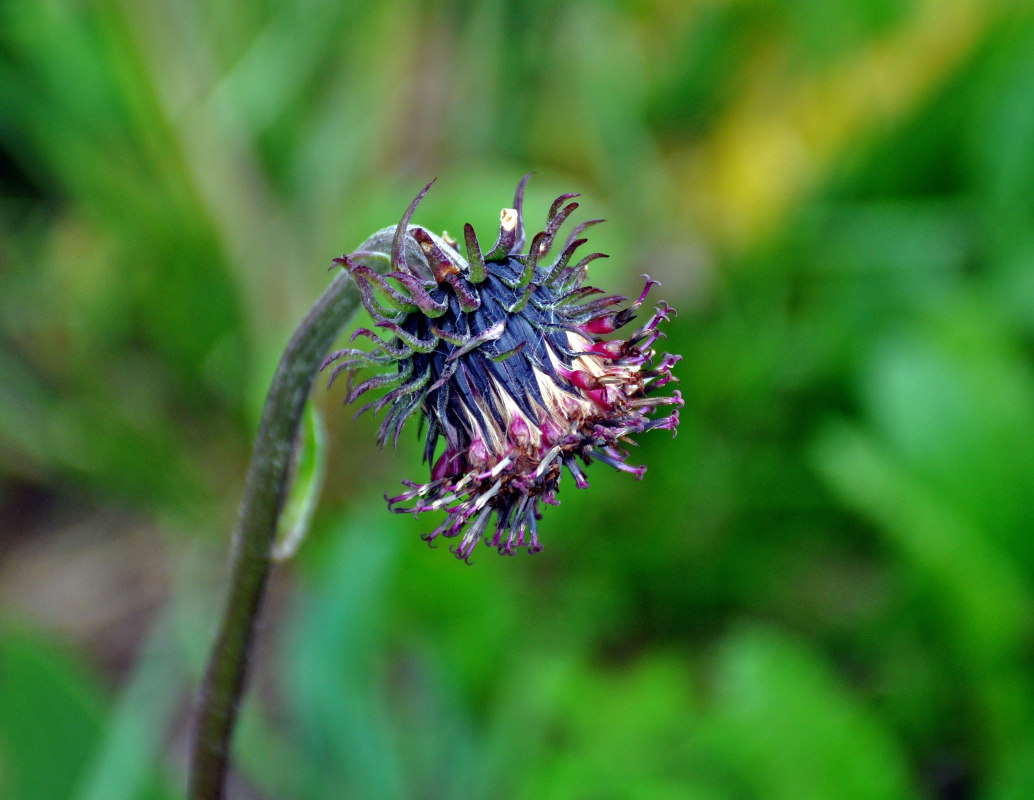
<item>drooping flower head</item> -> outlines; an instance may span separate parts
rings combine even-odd
[[[379,431],[379,445],[398,440],[403,424],[416,413],[427,426],[424,458],[431,468],[428,482],[402,481],[407,491],[386,500],[393,512],[445,512],[445,520],[422,538],[461,537],[451,552],[466,561],[480,539],[508,555],[525,546],[533,553],[542,549],[537,531],[541,503],[555,504],[565,469],[579,489],[588,486],[582,467],[597,460],[642,479],[646,467],[626,464],[631,436],[652,429],[677,430],[678,410],[653,416],[665,407],[683,405],[679,391],[658,395],[660,388],[675,380],[670,371],[681,357],[655,352],[660,326],[673,311],[664,303],[627,338],[606,338],[633,321],[654,282],[648,276],[640,297],[623,309],[626,298],[583,285],[589,265],[600,253],[575,260],[584,229],[602,220],[585,221],[572,229],[561,246],[554,248],[559,229],[578,205],[568,193],[556,199],[526,252],[522,204],[527,175],[517,187],[513,208],[503,208],[497,242],[484,253],[470,224],[464,226],[465,259],[446,235],[440,237],[409,221],[431,184],[418,193],[395,229],[388,272],[382,274],[359,262],[362,252],[336,259],[353,277],[365,308],[388,338],[362,327],[353,336],[373,339],[373,350],[343,349],[328,356],[321,369],[335,363],[329,382],[343,372],[348,374],[347,404],[373,389],[389,390],[357,411],[388,409]],[[385,372],[355,384],[357,372],[366,367],[381,367]]]

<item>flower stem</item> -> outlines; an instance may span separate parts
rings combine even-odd
[[[265,404],[247,476],[236,529],[233,533],[229,586],[218,634],[199,690],[188,789],[189,800],[217,800],[223,797],[231,739],[247,670],[250,646],[272,564],[275,533],[288,490],[288,479],[302,415],[322,358],[359,306],[359,294],[348,275],[342,270],[319,298],[293,334],[279,362]]]
[[[247,476],[232,545],[229,583],[222,619],[198,694],[188,782],[188,800],[222,800],[232,735],[243,690],[254,631],[274,557],[275,536],[289,487],[289,475],[304,409],[323,357],[360,305],[360,294],[347,272],[342,270],[319,298],[293,334],[279,362],[264,407]],[[398,226],[390,226],[373,233],[351,256],[352,261],[383,271],[391,262]],[[408,262],[429,269],[423,252],[408,230],[401,243]]]

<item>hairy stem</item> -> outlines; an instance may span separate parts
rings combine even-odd
[[[246,677],[250,647],[271,567],[278,521],[286,499],[291,464],[305,405],[323,357],[360,305],[359,293],[347,273],[342,270],[319,298],[293,334],[279,362],[265,404],[245,484],[245,489],[233,538],[228,589],[222,619],[198,694],[188,787],[188,800],[219,800],[223,798],[232,734]],[[353,259],[382,270],[390,259],[396,226],[378,230],[362,244]],[[411,263],[421,263],[426,269],[426,259],[412,236],[405,236],[405,251]]]
[[[230,740],[245,679],[249,649],[271,567],[274,538],[288,488],[288,476],[304,408],[323,356],[359,306],[359,294],[346,273],[340,272],[307,314],[291,338],[279,362],[265,405],[247,476],[236,529],[233,534],[229,586],[221,623],[199,692],[188,791],[190,800],[214,800],[222,797],[229,756]]]

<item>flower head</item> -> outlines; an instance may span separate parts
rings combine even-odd
[[[402,481],[407,491],[385,500],[394,512],[445,511],[446,520],[422,537],[431,544],[439,537],[461,537],[451,552],[466,561],[480,539],[508,555],[525,546],[533,553],[542,549],[537,530],[541,502],[555,505],[564,469],[579,489],[588,486],[582,467],[596,460],[641,479],[646,467],[626,464],[631,436],[652,429],[677,430],[678,410],[655,416],[663,407],[683,405],[679,391],[658,395],[658,390],[675,380],[670,371],[681,357],[658,353],[652,348],[672,310],[663,302],[646,322],[624,338],[605,338],[633,321],[654,282],[648,276],[640,297],[623,309],[626,298],[583,285],[589,264],[604,255],[596,252],[575,261],[584,229],[602,220],[585,221],[572,229],[551,262],[547,260],[562,225],[578,205],[573,194],[560,195],[548,212],[544,229],[534,236],[526,252],[522,203],[527,175],[517,187],[513,208],[503,209],[497,242],[484,253],[470,224],[464,226],[465,259],[454,241],[409,223],[429,184],[417,195],[395,229],[387,274],[359,263],[362,252],[336,259],[351,275],[376,326],[389,334],[386,339],[363,327],[352,336],[373,339],[372,350],[344,349],[329,355],[321,368],[334,364],[329,382],[343,372],[348,374],[348,404],[373,389],[389,390],[357,411],[388,409],[379,431],[379,445],[398,440],[403,424],[417,412],[427,427],[424,458],[431,468],[428,483]],[[385,372],[355,384],[357,373],[365,367],[382,367]]]

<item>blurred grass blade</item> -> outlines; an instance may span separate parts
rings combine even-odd
[[[1024,638],[1031,605],[1022,580],[990,542],[958,516],[941,499],[931,494],[907,468],[896,462],[873,437],[845,424],[827,426],[814,451],[816,465],[833,489],[850,504],[879,524],[913,564],[935,579],[957,623],[960,647],[985,653],[1011,652]]]
[[[734,631],[722,645],[717,667],[717,732],[726,746],[726,757],[754,787],[758,797],[791,800],[802,798],[837,798],[841,800],[906,800],[920,796],[908,778],[907,764],[900,747],[875,713],[864,707],[845,686],[838,683],[828,666],[802,645],[774,631],[751,627]]]
[[[0,798],[62,798],[67,797],[103,730],[103,702],[99,686],[90,678],[85,664],[72,658],[35,634],[5,628],[0,630]]]
[[[176,650],[176,629],[182,610],[176,593],[154,625],[131,676],[124,688],[108,722],[97,754],[74,796],[78,800],[132,800],[153,795],[159,779],[161,761],[176,714],[181,711],[183,699],[191,681],[184,659]]]
[[[371,512],[341,520],[329,530],[330,546],[320,559],[320,573],[289,623],[289,637],[282,652],[280,668],[290,717],[287,724],[298,726],[295,736],[308,756],[308,780],[313,798],[353,796],[368,798],[391,798],[407,796],[394,731],[384,705],[383,689],[377,667],[386,614],[386,591],[402,541],[387,524],[391,521],[381,508],[371,508]]]

